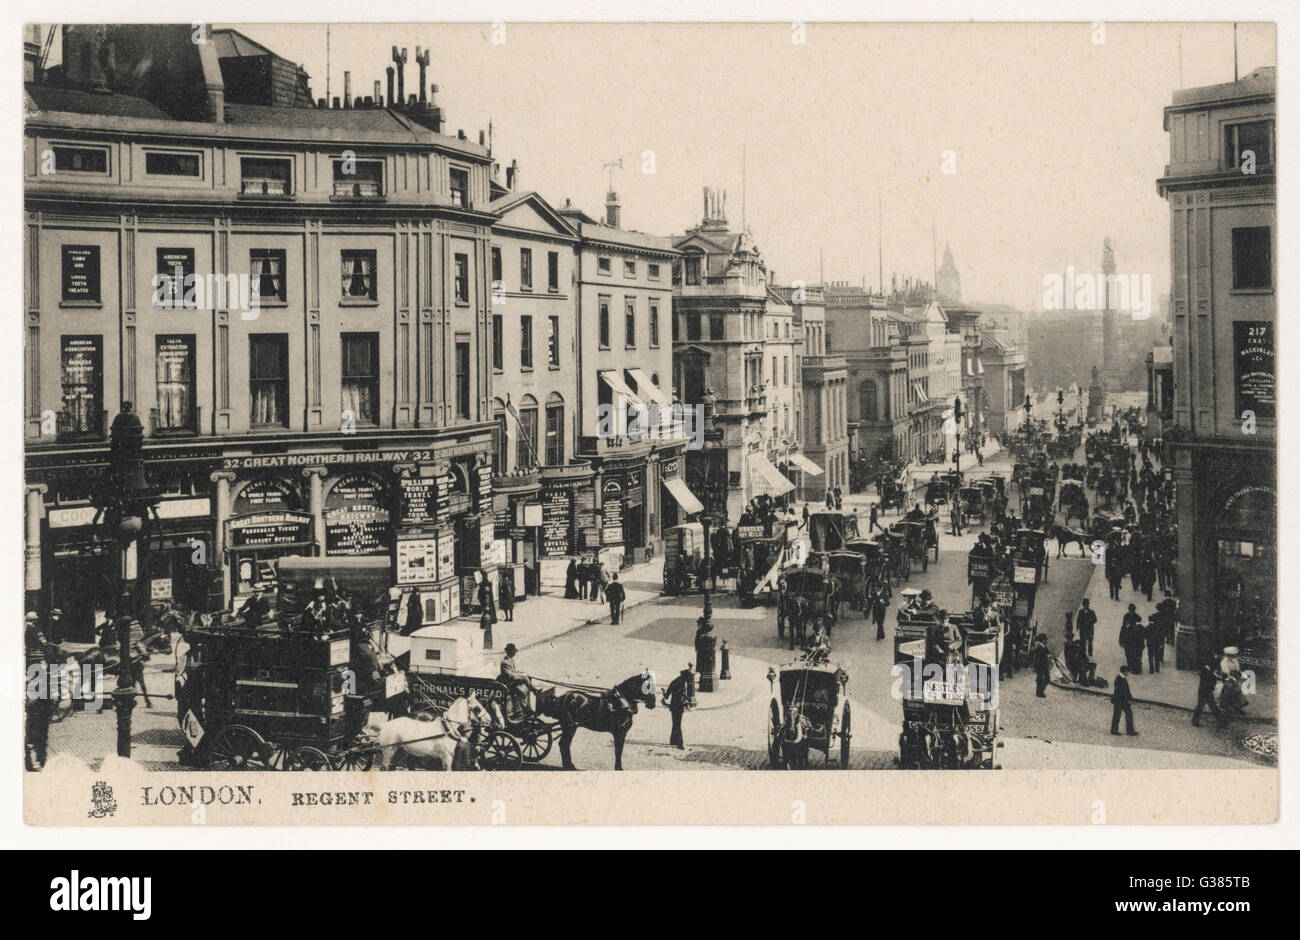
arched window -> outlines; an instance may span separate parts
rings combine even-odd
[[[545,444],[545,463],[549,466],[560,466],[565,464],[565,410],[563,397],[553,391],[548,397],[546,405]]]
[[[864,380],[859,387],[859,419],[864,422],[878,422],[878,400],[876,384],[871,380]]]

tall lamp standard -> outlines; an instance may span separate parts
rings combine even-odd
[[[1066,424],[1063,410],[1064,396],[1064,391],[1063,387],[1058,387],[1057,393],[1058,407],[1057,425],[1058,429],[1058,436],[1063,435]]]
[[[117,724],[117,754],[128,759],[131,754],[131,727],[135,696],[131,665],[131,624],[133,615],[138,615],[135,583],[140,562],[132,551],[133,543],[140,539],[150,512],[160,495],[148,485],[144,475],[143,446],[143,427],[130,402],[124,401],[110,428],[109,468],[98,496],[96,522],[101,518],[120,550],[119,581],[113,611],[113,624],[116,630],[120,659],[117,683],[112,695]]]
[[[954,398],[953,415],[955,434],[955,447],[953,455],[956,473],[960,474],[961,434],[961,423],[964,417],[962,400],[958,396]]]
[[[1026,393],[1023,407],[1025,414],[1025,427],[1028,432],[1031,421],[1032,403],[1030,394]]]
[[[706,388],[704,396],[704,435],[701,449],[703,458],[704,474],[705,507],[701,515],[704,544],[704,557],[702,577],[703,605],[702,615],[697,621],[697,632],[695,640],[697,670],[699,675],[698,692],[715,692],[715,655],[716,639],[713,635],[711,596],[714,575],[711,542],[711,529],[716,509],[716,502],[713,461],[714,445],[713,417],[716,400],[712,388]]]

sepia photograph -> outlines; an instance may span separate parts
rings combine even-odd
[[[21,556],[24,641],[22,782],[24,819],[34,826],[710,824],[845,823],[1275,823],[1279,814],[1277,25],[1269,22],[652,22],[632,22],[27,23],[22,30],[21,251]]]

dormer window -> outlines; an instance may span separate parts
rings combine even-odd
[[[684,260],[685,278],[686,285],[700,285],[700,259],[697,257],[688,257]]]

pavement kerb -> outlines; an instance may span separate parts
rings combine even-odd
[[[1068,691],[1074,691],[1097,696],[1103,696],[1109,699],[1112,694],[1112,690],[1087,687],[1072,683],[1067,684],[1054,679],[1048,682],[1051,686]],[[1150,705],[1168,709],[1182,711],[1189,714],[1193,713],[1195,708],[1158,700],[1134,697],[1132,701],[1136,704]],[[1236,715],[1230,720],[1276,724],[1276,718],[1271,716],[1251,715]]]

